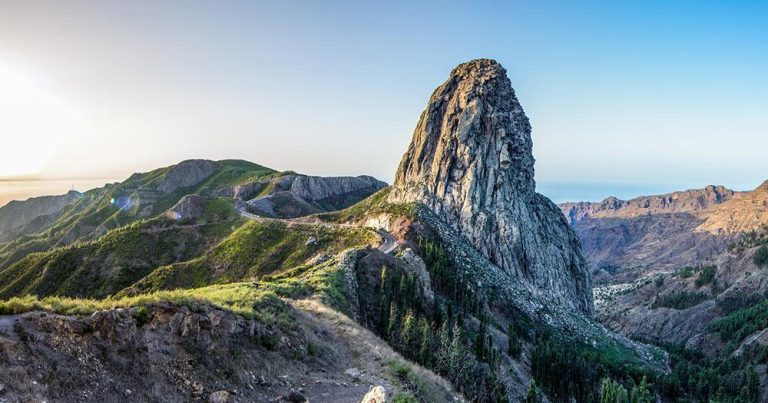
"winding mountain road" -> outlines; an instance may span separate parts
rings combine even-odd
[[[391,254],[397,247],[399,245],[397,241],[391,234],[380,228],[375,230],[382,239],[382,243],[376,248],[381,252],[387,254]],[[243,217],[251,220],[265,222],[278,222],[287,224],[292,223],[300,223],[302,222],[291,219],[283,219],[259,216],[248,212],[243,208],[237,208],[238,213]],[[314,223],[313,224],[330,228],[334,227],[353,228],[358,226],[350,224]]]
[[[379,245],[378,250],[385,254],[389,254],[393,252],[397,248],[398,244],[397,240],[389,233],[382,229],[378,229],[377,232],[382,238],[383,242]]]

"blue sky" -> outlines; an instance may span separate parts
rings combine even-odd
[[[0,176],[117,177],[190,158],[243,158],[276,168],[322,175],[370,174],[390,181],[431,91],[444,80],[455,65],[480,56],[498,59],[506,68],[532,124],[539,190],[557,201],[602,198],[610,194],[624,197],[718,184],[748,190],[768,178],[768,23],[768,4],[757,2],[543,2],[177,2],[26,2],[0,1],[0,74],[5,63],[8,77],[31,77],[40,91],[58,100],[51,106],[60,118],[16,137],[30,140],[0,152],[43,159],[20,171],[0,165]],[[3,138],[13,139],[16,126],[3,127]]]

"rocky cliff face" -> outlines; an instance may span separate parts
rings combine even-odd
[[[531,128],[503,67],[493,60],[481,59],[462,64],[453,71],[447,81],[435,90],[415,130],[412,141],[400,164],[390,197],[393,202],[421,201],[451,226],[462,233],[480,252],[509,275],[559,302],[587,313],[593,309],[590,279],[577,237],[553,202],[535,192]]]
[[[621,200],[611,196],[598,203],[581,202],[560,204],[561,210],[578,234],[591,268],[611,273],[627,269],[657,266],[670,268],[694,264],[715,256],[724,251],[729,243],[737,239],[740,233],[758,229],[768,223],[768,184],[764,184],[753,191],[739,192],[720,186],[712,186],[660,195],[638,197],[630,200]]]
[[[291,176],[286,177],[280,183],[298,196],[308,200],[320,202],[353,194],[362,194],[369,195],[385,187],[386,183],[369,176],[346,177]]]
[[[271,190],[265,195],[248,200],[247,204],[252,210],[260,215],[283,218],[293,218],[318,213],[344,209],[358,202],[385,187],[386,183],[369,176],[347,177],[326,177],[295,175],[288,175],[270,180],[269,184],[264,184],[260,189],[272,185]]]

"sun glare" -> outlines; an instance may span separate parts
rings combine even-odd
[[[0,148],[0,177],[39,174],[54,154],[62,145],[75,140],[75,136],[84,129],[84,121],[81,111],[65,98],[51,91],[44,81],[7,62],[0,60],[0,132],[3,144]]]

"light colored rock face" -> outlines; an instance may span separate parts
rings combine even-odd
[[[157,190],[165,193],[169,193],[178,189],[196,185],[214,173],[217,167],[217,163],[209,160],[186,160],[172,167],[162,182],[157,185]]]
[[[173,207],[169,211],[171,218],[178,219],[196,219],[202,216],[204,212],[206,201],[204,197],[195,194],[185,196]]]
[[[385,389],[381,386],[376,386],[371,388],[371,390],[365,395],[361,401],[361,403],[386,403],[386,393]]]
[[[697,228],[697,232],[702,232],[721,235],[733,235],[743,232],[747,232],[763,226],[768,225],[768,180],[754,190],[749,192],[740,192],[727,202],[714,207],[704,223]]]
[[[334,197],[360,192],[369,194],[384,188],[387,184],[369,176],[347,177],[291,176],[283,177],[280,183],[280,187],[289,190],[299,197],[312,201],[318,201]]]
[[[493,263],[510,275],[530,285],[541,294],[589,314],[593,311],[590,279],[578,240],[555,204],[535,192],[531,128],[504,69],[495,61],[484,59],[463,64],[454,69],[447,81],[435,90],[415,130],[412,141],[400,164],[390,198],[394,202],[420,201],[462,234]]]
[[[295,175],[288,175],[270,180],[273,187],[266,195],[250,199],[246,203],[260,214],[272,217],[287,218],[293,218],[318,213],[343,209],[356,203],[385,187],[386,183],[369,176],[347,177],[326,177]]]

